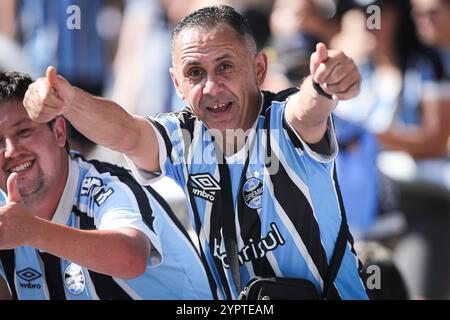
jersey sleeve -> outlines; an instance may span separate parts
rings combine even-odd
[[[279,163],[280,171],[286,171],[295,185],[306,194],[309,199],[314,219],[319,229],[321,243],[328,259],[332,257],[336,243],[336,238],[340,228],[342,207],[338,199],[338,189],[333,176],[334,168],[334,162],[338,149],[334,127],[331,116],[328,120],[325,139],[329,144],[327,152],[321,153],[312,149],[296,132],[286,120],[284,115],[285,103],[275,102],[271,106],[270,119],[270,147],[274,157]],[[359,273],[359,263],[352,246],[352,238],[347,243],[345,254],[335,281],[335,285],[339,294],[342,299],[367,299],[365,288]]]
[[[327,127],[325,135],[323,139],[327,146],[327,152],[323,153],[320,152],[316,149],[313,150],[309,144],[304,141],[292,126],[286,119],[285,114],[285,110],[286,102],[273,102],[270,114],[270,128],[272,137],[278,140],[280,149],[283,150],[287,149],[294,150],[303,157],[306,154],[309,159],[321,163],[330,163],[336,158],[338,151],[338,146],[333,123],[331,116],[327,119]]]
[[[192,120],[188,115],[181,112],[179,113],[162,114],[155,118],[148,118],[149,124],[153,128],[157,138],[159,153],[159,164],[162,172],[150,172],[138,167],[127,157],[127,161],[134,176],[142,185],[147,185],[159,178],[165,176],[169,177],[175,180],[179,185],[183,185],[184,179],[183,169],[186,162],[186,151],[192,138],[192,132],[189,128]]]
[[[161,249],[160,238],[154,226],[155,220],[147,192],[145,190],[129,173],[117,176],[85,177],[83,181],[83,185],[87,184],[86,179],[98,179],[96,183],[97,187],[90,192],[88,203],[90,214],[94,219],[95,228],[99,230],[115,230],[123,228],[130,228],[138,230],[145,234],[151,243],[151,257],[152,264],[159,264],[161,261]]]

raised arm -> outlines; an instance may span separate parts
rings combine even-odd
[[[159,153],[156,135],[151,125],[142,117],[131,115],[114,102],[99,97],[95,97],[72,85],[65,79],[57,75],[55,67],[48,67],[46,77],[38,78],[28,89],[23,103],[31,119],[38,122],[47,122],[59,115],[63,115],[77,129],[87,137],[96,143],[120,152],[124,153],[140,167],[146,170],[154,172],[160,171],[158,157]]]
[[[360,74],[353,60],[340,51],[334,50],[328,50],[324,43],[319,43],[310,60],[310,66],[311,76],[307,77],[304,81],[299,92],[291,97],[287,103],[285,115],[286,119],[301,137],[305,142],[313,144],[319,142],[325,134],[327,125],[327,119],[336,106],[339,100],[348,100],[359,94],[360,86]],[[317,83],[328,94],[332,96],[332,100],[320,94],[313,86],[313,81]]]
[[[17,187],[17,174],[13,173],[8,178],[7,184],[8,194],[8,203],[0,209],[0,249],[10,249],[22,246],[30,246],[73,262],[94,271],[125,279],[135,278],[145,272],[151,244],[143,232],[132,228],[121,228],[113,230],[81,230],[57,224],[34,216],[23,203]]]

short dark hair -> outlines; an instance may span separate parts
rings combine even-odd
[[[29,86],[33,83],[33,79],[27,74],[22,73],[18,72],[0,72],[0,103],[2,103],[16,100],[21,103],[24,98]],[[56,119],[46,122],[50,129],[54,129],[53,128]],[[65,149],[69,154],[70,147],[67,139],[66,140]]]
[[[26,92],[29,86],[33,81],[29,75],[17,72],[0,72],[0,103],[12,100],[23,100]]]
[[[199,27],[207,29],[213,28],[220,24],[226,24],[233,28],[240,37],[251,41],[252,46],[256,46],[254,35],[252,30],[247,20],[243,17],[232,7],[223,5],[219,5],[217,6],[211,6],[202,8],[195,11],[183,18],[175,27],[172,33],[171,39],[172,47],[172,52],[174,49],[174,42],[178,35],[184,30],[190,28],[197,28]]]

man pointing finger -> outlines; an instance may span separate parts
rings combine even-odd
[[[186,101],[187,107],[180,112],[147,119],[129,114],[113,102],[91,96],[78,89],[63,88],[75,94],[71,104],[57,109],[45,105],[37,87],[31,87],[25,107],[36,118],[61,112],[77,129],[96,142],[121,152],[129,158],[134,174],[142,184],[148,184],[152,178],[166,175],[174,179],[184,189],[192,224],[222,298],[234,299],[253,276],[305,278],[313,284],[319,296],[331,299],[366,299],[367,295],[358,273],[358,260],[352,248],[352,237],[345,231],[342,259],[335,281],[328,276],[341,229],[346,230],[345,214],[334,173],[334,158],[337,152],[337,144],[330,116],[339,99],[349,99],[359,92],[359,73],[353,61],[341,52],[329,50],[321,43],[311,58],[311,75],[302,83],[300,90],[294,88],[276,94],[259,90],[267,72],[267,56],[257,51],[252,32],[246,21],[231,7],[215,6],[200,9],[185,17],[172,32],[172,67],[169,71],[178,96]],[[267,157],[279,170],[269,170]]]

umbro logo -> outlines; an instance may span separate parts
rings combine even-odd
[[[208,173],[202,173],[200,174],[190,175],[190,179],[192,188],[192,192],[194,196],[199,197],[211,202],[214,202],[215,192],[221,190],[220,186],[216,180]]]
[[[29,267],[24,269],[17,272],[16,273],[19,278],[27,282],[26,283],[20,282],[19,283],[20,287],[28,289],[39,289],[41,288],[41,284],[37,283],[32,283],[32,281],[36,280],[42,276],[42,274],[34,269]]]

